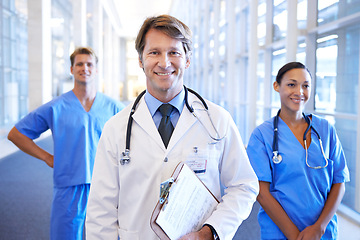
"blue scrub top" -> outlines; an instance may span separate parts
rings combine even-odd
[[[46,130],[51,129],[54,143],[54,173],[53,178],[55,187],[64,187],[73,186],[81,184],[87,184],[91,182],[93,168],[97,145],[105,122],[117,113],[124,107],[123,104],[110,98],[99,92],[97,93],[90,111],[87,113],[72,90],[41,106],[24,117],[15,126],[21,133],[32,139],[38,138]]]
[[[282,157],[282,162],[278,164],[274,164],[272,160],[273,126],[273,118],[265,122],[254,130],[250,138],[247,150],[250,161],[260,181],[270,182],[270,192],[281,205],[295,225],[301,231],[308,226],[314,224],[318,218],[323,208],[332,185],[333,184],[349,181],[349,174],[343,149],[337,135],[334,127],[326,120],[315,115],[312,115],[312,120],[313,126],[319,133],[323,142],[324,151],[329,163],[326,168],[318,169],[309,168],[306,164],[305,159],[305,150],[284,121],[280,117],[278,129],[279,137],[278,143],[279,152]],[[262,208],[260,208],[258,218],[261,229],[261,233],[262,239],[284,239],[286,238]],[[324,166],[325,163],[317,137],[312,130],[312,138],[311,143],[308,149],[308,162],[310,166]],[[335,215],[328,225],[322,239],[336,239],[337,235],[337,217]]]

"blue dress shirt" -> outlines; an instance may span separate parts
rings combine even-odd
[[[160,101],[153,96],[147,91],[146,92],[144,98],[156,126],[158,128],[162,117],[161,113],[158,110],[159,106],[165,103]],[[180,93],[168,103],[175,107],[174,108],[171,113],[170,117],[173,125],[175,129],[175,127],[177,123],[181,113],[184,107],[184,101],[185,93],[183,88]]]

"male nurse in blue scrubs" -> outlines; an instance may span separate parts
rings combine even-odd
[[[92,49],[82,47],[76,49],[70,57],[71,65],[71,72],[74,77],[74,88],[31,112],[18,122],[11,130],[8,135],[8,139],[24,152],[45,162],[48,166],[54,169],[53,179],[54,183],[50,233],[52,240],[80,240],[84,238],[84,225],[87,202],[96,150],[104,124],[109,118],[119,112],[124,107],[121,103],[112,99],[97,91],[96,86],[97,65],[98,59]],[[54,155],[39,147],[33,140],[49,129],[51,130],[54,143]]]

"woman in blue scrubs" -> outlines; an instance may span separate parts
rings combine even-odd
[[[337,239],[338,235],[336,211],[343,197],[345,190],[345,182],[349,181],[349,174],[343,149],[333,126],[326,120],[315,115],[303,115],[304,106],[309,99],[311,88],[311,75],[305,66],[298,62],[292,62],[283,66],[279,71],[273,86],[275,91],[279,93],[281,102],[281,108],[276,117],[266,121],[255,129],[250,138],[247,150],[250,161],[259,179],[260,191],[257,199],[261,206],[258,216],[261,232],[261,239]],[[275,147],[281,157],[273,159],[273,152]],[[274,132],[277,132],[277,143],[273,146]],[[274,130],[274,120],[277,121],[277,131]],[[316,133],[317,131],[322,141],[322,146]],[[308,129],[310,123],[312,127]]]

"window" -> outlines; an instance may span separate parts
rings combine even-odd
[[[92,46],[94,45],[93,38],[94,38],[93,33],[94,32],[93,29],[94,22],[93,17],[94,7],[94,0],[87,0],[86,3],[86,9],[87,15],[86,13],[87,25],[86,27],[87,31],[87,44],[88,46]]]
[[[305,41],[300,41],[302,42],[299,42],[297,51],[296,60],[297,61],[305,64],[306,60],[306,45]]]
[[[27,83],[28,79],[27,42],[27,0],[18,0],[14,1],[2,1],[0,8],[0,26],[1,30],[0,35],[0,128],[7,128],[13,125],[20,117],[26,113],[27,109]]]
[[[264,109],[265,101],[265,90],[266,88],[270,88],[270,86],[266,85],[264,80],[265,78],[265,65],[264,54],[263,52],[259,54],[257,68],[258,85],[257,104],[258,105],[257,110],[257,116],[256,121],[257,125],[259,125],[265,120],[266,120],[264,115],[265,107]]]
[[[357,128],[357,121],[356,117],[358,113],[359,65],[359,60],[360,28],[358,23],[353,25],[322,34],[317,37],[316,64],[316,79],[315,110],[321,112],[330,114],[326,116],[335,126],[346,155],[347,161],[351,176],[351,181],[347,184],[346,191],[343,203],[355,210],[356,192],[356,182],[358,181],[356,172]]]
[[[258,11],[258,26],[257,30],[258,38],[258,42],[259,46],[261,46],[265,45],[266,37],[266,1],[264,0],[259,0]]]
[[[283,0],[274,0],[273,27],[273,40],[276,41],[283,39],[286,37],[287,22],[287,1]]]
[[[332,34],[330,35],[326,35],[320,36],[317,40],[318,45],[316,53],[317,70],[316,73],[316,86],[315,105],[315,109],[319,111],[325,111],[333,113],[335,112],[336,102],[336,80],[338,49],[337,42],[338,34]]]
[[[298,25],[298,29],[306,29],[306,27],[307,21],[306,23],[307,17],[307,1],[305,0],[298,0],[297,13]]]
[[[276,80],[276,76],[278,72],[278,71],[286,62],[286,54],[285,56],[286,51],[285,48],[280,48],[282,49],[277,49],[273,51],[272,64],[272,71],[271,78],[272,78],[271,82],[273,82]],[[281,107],[280,102],[280,98],[278,93],[273,90],[272,92],[271,90],[272,95],[271,100],[272,106],[278,109],[279,108]]]
[[[52,88],[52,96],[55,97],[60,95],[65,92],[71,90],[73,86],[73,80],[70,74],[70,62],[69,57],[74,48],[72,40],[73,38],[72,10],[72,5],[69,1],[57,0],[52,0],[51,28],[52,30],[52,82],[53,80]]]
[[[318,23],[319,25],[323,25],[341,18],[344,17],[348,16],[352,14],[357,13],[360,11],[360,0],[349,0],[345,1],[341,0],[319,0],[318,3]]]

